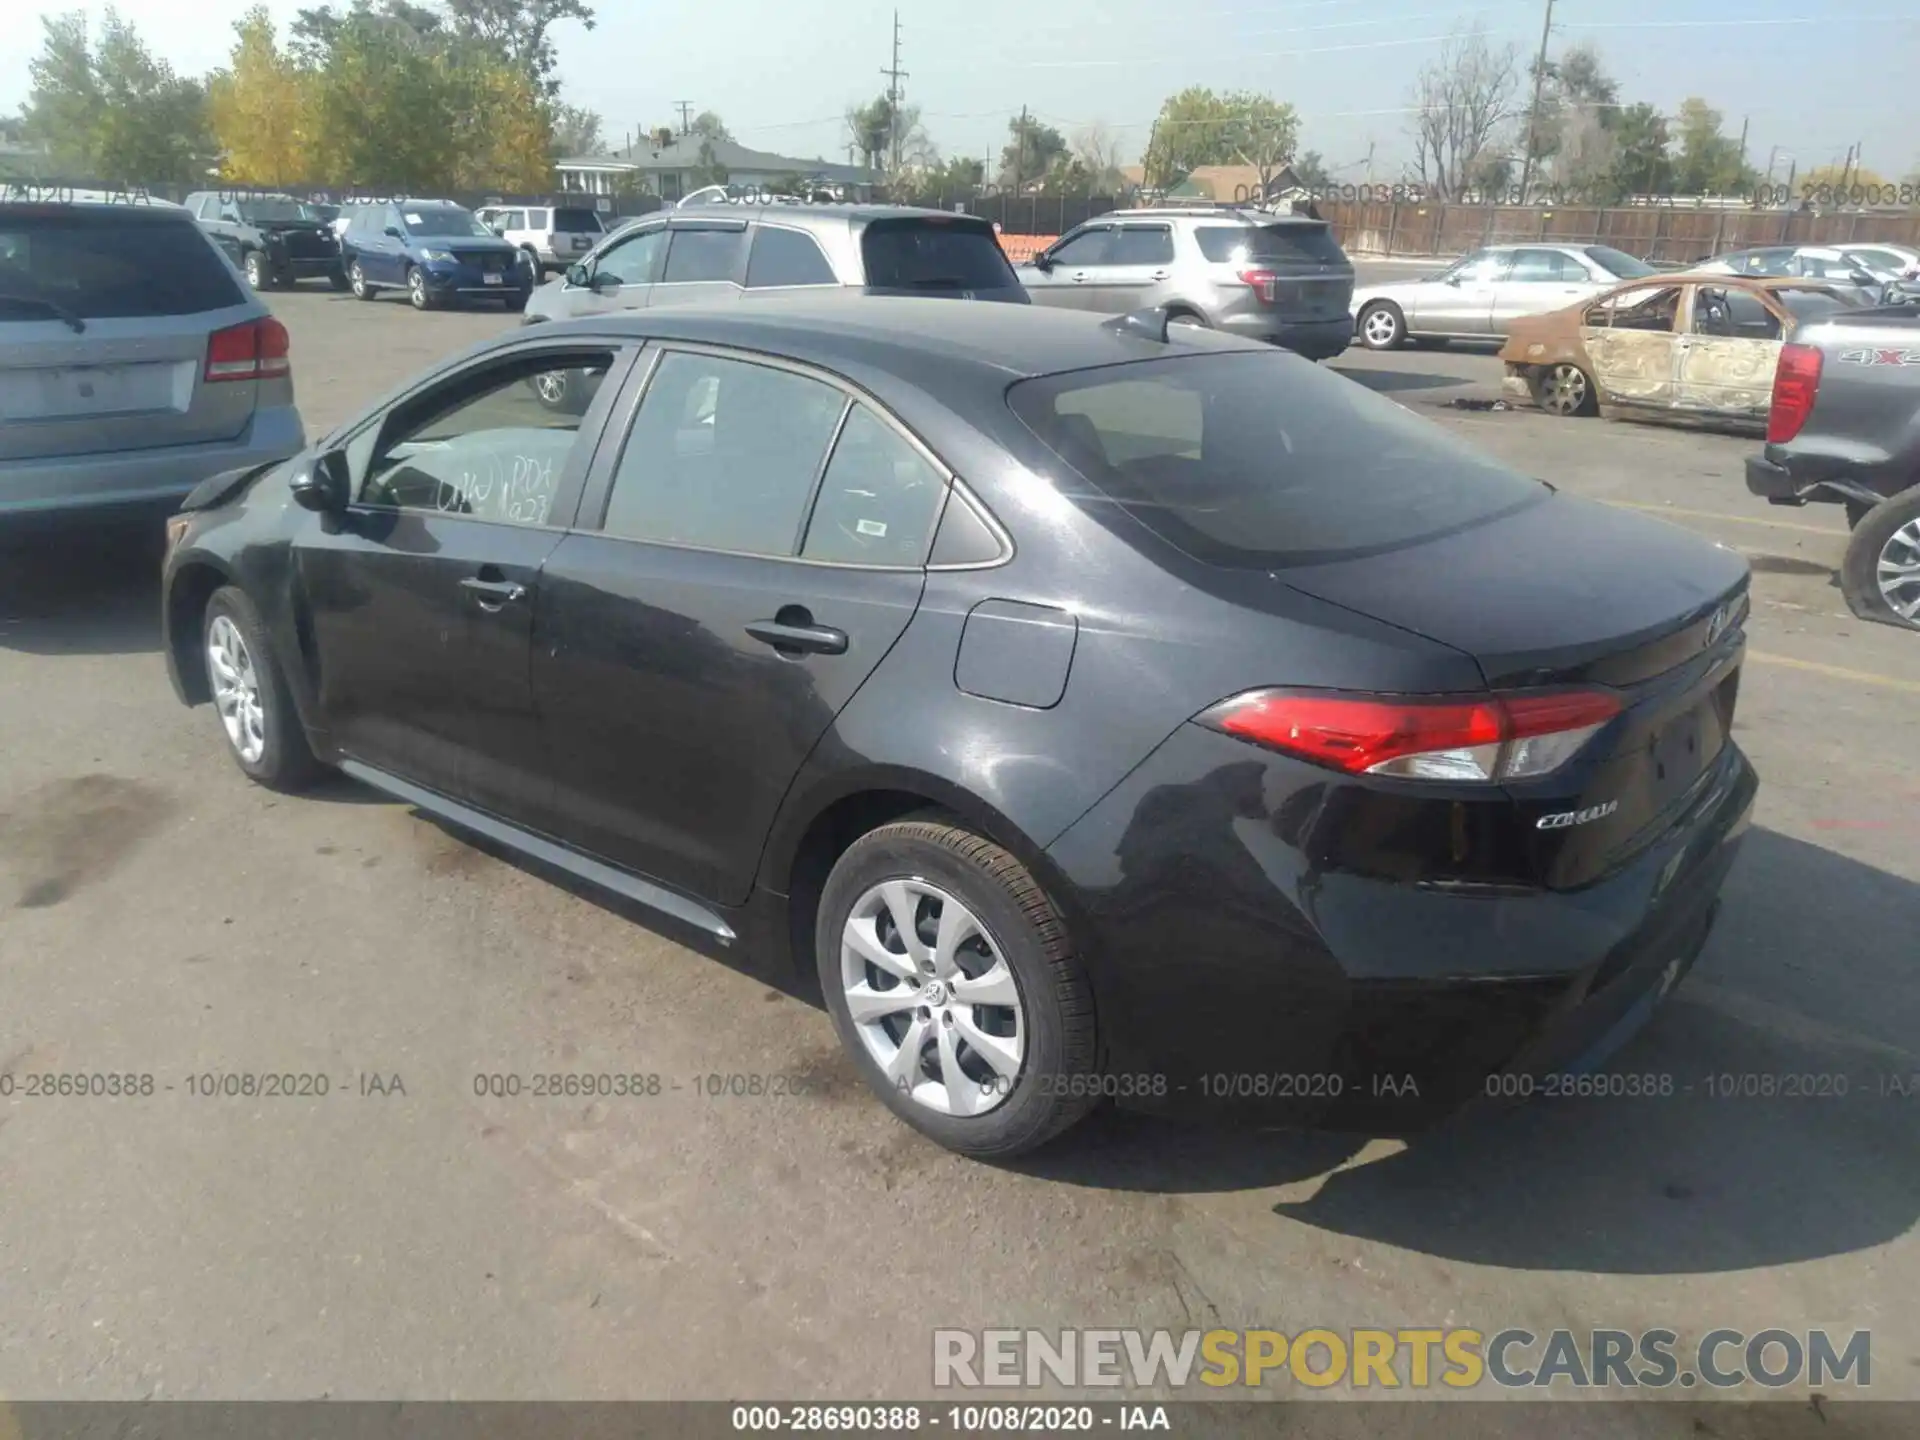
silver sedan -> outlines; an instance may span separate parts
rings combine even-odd
[[[1513,319],[1559,309],[1622,281],[1656,273],[1652,265],[1604,245],[1494,245],[1477,250],[1431,276],[1356,289],[1351,308],[1360,344],[1375,350],[1393,349],[1406,343],[1504,337]]]

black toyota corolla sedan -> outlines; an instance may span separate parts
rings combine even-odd
[[[632,313],[532,327],[460,354],[281,465],[208,483],[173,522],[165,579],[166,658],[182,700],[212,705],[242,771],[284,789],[331,766],[422,811],[733,944],[816,970],[842,1041],[877,1095],[902,1119],[956,1151],[1002,1157],[1042,1144],[1106,1098],[1155,1110],[1400,1132],[1534,1076],[1595,1068],[1679,979],[1703,945],[1757,785],[1730,733],[1744,647],[1748,571],[1739,556],[1658,521],[1558,494],[1341,376],[1273,348],[1140,315],[1114,320],[1036,307],[837,297]],[[538,398],[556,372],[585,403],[558,411]]]

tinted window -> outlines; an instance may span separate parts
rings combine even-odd
[[[400,223],[409,235],[423,237],[492,237],[492,232],[465,209],[451,206],[408,206],[399,207]]]
[[[1126,226],[1116,229],[1106,263],[1114,265],[1146,266],[1171,263],[1174,254],[1170,229],[1164,226],[1153,227]]]
[[[1610,273],[1622,279],[1635,279],[1656,273],[1655,268],[1643,261],[1611,247],[1601,246],[1589,246],[1584,250],[1587,256]]]
[[[732,281],[735,275],[740,252],[745,242],[745,230],[672,229],[663,279],[664,283],[716,281]]]
[[[1532,283],[1579,283],[1589,280],[1587,272],[1578,261],[1558,251],[1529,249],[1514,252],[1512,267],[1506,278],[1509,282]]]
[[[567,207],[554,210],[551,228],[555,230],[580,233],[597,233],[602,228],[594,211],[587,208]],[[545,227],[545,211],[531,212],[541,217],[535,222],[536,228]]]
[[[665,245],[667,232],[663,227],[640,232],[616,243],[597,259],[594,266],[596,275],[612,276],[624,284],[644,284],[650,282],[656,272],[659,256]]]
[[[982,223],[919,218],[870,222],[862,232],[861,245],[868,286],[881,289],[944,290],[1019,289],[1019,282],[989,228]]]
[[[1324,224],[1293,223],[1258,226],[1197,226],[1196,239],[1205,258],[1213,263],[1278,262],[1326,264],[1347,264],[1347,257]]]
[[[751,288],[835,284],[836,278],[826,258],[813,238],[804,232],[764,224],[757,230],[750,257],[746,284]]]
[[[45,321],[50,312],[35,300],[48,301],[83,319],[183,315],[239,305],[244,299],[227,266],[190,217],[156,219],[127,213],[93,213],[49,207],[31,213],[0,211],[0,298],[0,313],[0,323]]]
[[[1086,266],[1103,264],[1108,253],[1112,231],[1105,226],[1075,234],[1052,252],[1051,259],[1058,264],[1068,266]]]
[[[924,555],[944,487],[942,477],[917,449],[865,407],[857,404],[848,416],[832,454],[808,528],[802,553],[805,558],[844,563],[895,566],[918,566]]]
[[[622,453],[604,524],[606,532],[622,537],[742,553],[787,556],[795,552],[809,499],[846,401],[841,392],[823,382],[771,367],[705,355],[670,353],[664,356],[651,380]]]
[[[1468,444],[1367,389],[1319,368],[1297,366],[1284,357],[1250,353],[1149,361],[1024,381],[1008,393],[1014,412],[1078,474],[1060,476],[1059,487],[1081,503],[1116,502],[1143,525],[1184,552],[1214,565],[1257,568],[1304,563],[1408,545],[1490,519],[1547,494],[1543,486],[1500,466]]]
[[[389,420],[366,471],[360,490],[362,504],[470,517],[503,523],[548,524],[552,499],[575,445],[583,416],[554,411],[540,405],[529,383],[537,372],[572,374],[580,390],[594,385],[612,363],[611,351],[572,354],[562,366],[550,356],[502,366],[479,378],[469,373],[449,383],[443,398],[430,395]]]
[[[245,220],[254,224],[289,222],[319,222],[321,218],[317,208],[307,203],[284,197],[261,197],[240,202],[240,212]]]

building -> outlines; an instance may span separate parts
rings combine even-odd
[[[636,144],[607,154],[561,159],[555,167],[563,190],[608,196],[629,188],[658,195],[670,203],[702,187],[719,182],[751,188],[768,187],[798,180],[851,192],[851,198],[863,198],[880,176],[864,167],[839,164],[819,158],[798,158],[754,150],[729,140],[711,141],[699,134],[680,135],[664,146],[654,144],[652,137],[642,137]]]

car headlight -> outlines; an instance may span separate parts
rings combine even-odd
[[[451,252],[442,249],[426,248],[421,251],[422,259],[429,263],[454,263],[455,258]]]

